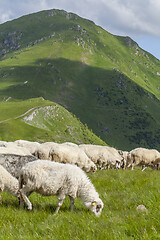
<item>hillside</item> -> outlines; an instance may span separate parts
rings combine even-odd
[[[49,10],[25,16],[10,22],[5,23],[0,25],[0,99],[1,103],[13,103],[34,98],[44,97],[43,98],[61,105],[74,114],[98,136],[110,145],[123,149],[130,149],[137,146],[141,146],[160,149],[160,142],[159,138],[160,128],[160,106],[159,102],[160,96],[160,61],[139,47],[133,40],[128,37],[122,37],[113,35],[109,33],[89,20],[81,18],[74,14],[58,10]]]
[[[72,114],[60,105],[50,101],[45,100],[42,98],[36,98],[23,101],[7,102],[0,102],[0,110],[1,114],[0,119],[0,140],[13,141],[20,139],[26,139],[26,140],[42,142],[48,141],[59,142],[59,143],[67,141],[72,142],[79,144],[86,142],[87,143],[106,145],[104,141],[103,141],[98,137],[91,131],[89,130],[87,126],[83,124]]]

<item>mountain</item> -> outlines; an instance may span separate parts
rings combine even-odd
[[[80,17],[75,14],[53,9],[54,10],[44,11],[24,16],[20,18],[0,25],[0,99],[1,103],[13,103],[25,101],[29,99],[42,97],[46,100],[53,102],[62,106],[74,115],[106,143],[117,148],[129,150],[135,147],[140,146],[159,149],[160,143],[159,137],[160,129],[160,61],[150,54],[142,49],[129,37],[124,37],[112,35],[99,26],[88,20]]]

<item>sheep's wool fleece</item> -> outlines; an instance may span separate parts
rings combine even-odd
[[[8,191],[15,196],[17,195],[18,189],[19,188],[18,184],[18,180],[11,175],[4,167],[0,165],[0,190],[3,191]]]
[[[71,164],[65,164],[54,162],[47,160],[36,160],[36,161],[28,163],[21,169],[21,175],[23,175],[23,180],[29,189],[37,192],[44,196],[57,195],[61,194],[70,196],[74,198],[79,197],[85,202],[87,202],[98,199],[99,196],[95,189],[93,185],[83,170],[76,166]]]
[[[0,152],[0,165],[2,165],[10,174],[18,179],[19,177],[20,171],[21,169],[26,163],[37,160],[37,157],[30,155],[23,156],[19,155],[11,154],[1,154]]]

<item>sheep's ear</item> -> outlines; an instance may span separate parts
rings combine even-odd
[[[96,201],[92,201],[91,206],[94,206],[96,203]]]

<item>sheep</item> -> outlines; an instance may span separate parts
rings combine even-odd
[[[41,144],[37,142],[33,142],[25,140],[16,140],[14,143],[18,144],[16,145],[18,146],[26,148],[29,150],[30,154],[35,155],[35,153],[40,145]]]
[[[6,191],[12,194],[13,196],[18,197],[19,197],[19,184],[18,180],[14,177],[1,165],[0,166],[0,192]],[[2,199],[0,195],[0,203],[2,203]]]
[[[118,152],[123,158],[122,168],[125,169],[126,169],[128,158],[128,153],[130,152],[126,151],[118,150]]]
[[[7,146],[6,144],[6,147],[0,147],[0,154],[13,154],[25,156],[26,155],[31,155],[30,151],[27,149],[23,147],[14,146],[14,147],[12,146],[11,148],[11,145]]]
[[[41,144],[41,145],[38,146],[33,154],[35,156],[38,158],[44,160],[42,159],[46,160],[44,159],[49,159],[49,154],[51,148],[52,148],[51,144],[50,146]]]
[[[77,147],[79,146],[75,144],[70,142],[67,142],[59,144],[54,142],[46,142],[44,143],[43,143],[39,145],[34,153],[34,156],[38,157],[40,159],[47,160],[45,159],[50,159],[50,152],[51,148],[59,145],[60,146],[66,145],[70,147]]]
[[[0,147],[6,147],[7,143],[6,141],[0,141]]]
[[[123,159],[118,153],[118,152],[116,149],[105,146],[98,145],[86,144],[82,144],[78,146],[80,147],[79,148],[83,149],[84,151],[87,155],[100,169],[114,167],[115,165],[118,170],[120,168],[121,162]]]
[[[70,196],[71,208],[72,212],[73,210],[74,200],[78,197],[80,197],[86,207],[92,211],[96,216],[100,216],[103,207],[103,203],[95,189],[95,188],[87,176],[85,172],[75,165],[59,163],[48,160],[36,160],[36,161],[28,163],[24,166],[21,170],[19,181],[20,201],[20,206],[22,207],[25,201],[27,205],[28,210],[32,210],[32,204],[27,197],[33,192],[39,193],[43,196],[50,196],[57,195],[58,199],[58,205],[55,212],[57,214],[60,208],[61,207],[66,196]]]
[[[49,155],[50,151],[53,146],[57,146],[58,144],[59,143],[49,142],[44,142],[46,143],[39,144],[36,149],[34,153],[34,156],[38,157],[37,158],[45,160],[49,159]]]
[[[59,144],[51,148],[49,155],[49,160],[51,160],[57,162],[66,163],[75,164],[85,171],[88,172],[90,171],[95,172],[97,169],[96,165],[92,162],[90,158],[86,155],[84,151],[78,147],[74,147],[69,145],[63,144]]]
[[[46,142],[42,143],[43,145],[48,146],[55,146],[59,144],[60,143],[52,142]]]
[[[8,154],[0,154],[0,165],[1,165],[12,175],[18,179],[19,178],[19,174],[22,167],[23,166],[27,163],[38,159],[34,156],[30,155],[20,156],[22,155]]]
[[[71,142],[63,142],[65,143],[61,143],[61,145],[66,145],[74,147],[80,147],[76,144]]]
[[[11,147],[16,147],[18,145],[14,142],[7,142],[3,141],[4,146],[2,144],[1,147],[10,147],[13,148]]]
[[[155,149],[137,148],[134,149],[128,153],[127,162],[127,166],[128,168],[131,167],[132,171],[136,165],[141,165],[142,167],[142,171],[144,171],[147,166],[158,166],[160,162],[160,153]]]
[[[123,169],[123,167],[125,163],[125,161],[124,157],[125,157],[122,153],[122,156],[119,151],[119,150],[116,149],[112,147],[106,146],[103,147],[106,148],[112,155],[113,153],[113,159],[115,160],[116,158],[116,164],[115,165],[118,170],[121,166]]]

